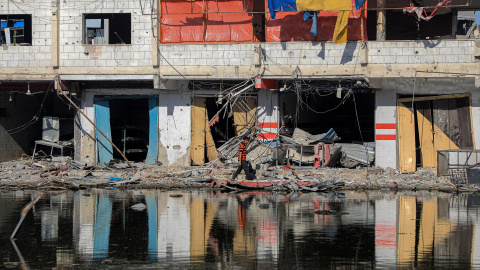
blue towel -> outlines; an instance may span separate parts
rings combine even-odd
[[[320,11],[305,11],[303,17],[304,21],[311,18],[313,20],[312,25],[310,32],[316,36],[317,36],[317,20],[319,12]]]
[[[366,1],[367,0],[355,0],[356,9],[359,10],[363,5]]]
[[[268,2],[268,6],[271,16],[272,19],[276,19],[276,12],[279,11],[297,11],[296,2],[296,0],[269,0]]]

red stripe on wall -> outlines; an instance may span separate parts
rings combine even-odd
[[[394,123],[377,123],[376,125],[376,129],[396,129],[396,124]]]
[[[376,140],[396,140],[396,135],[376,135]]]
[[[272,122],[261,122],[258,124],[259,128],[278,128],[278,123]]]
[[[258,137],[260,139],[275,139],[277,138],[277,134],[275,133],[260,133]]]

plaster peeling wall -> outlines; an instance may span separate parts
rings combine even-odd
[[[190,107],[191,103],[191,92],[175,91],[170,92],[163,92],[160,94],[159,107],[159,124],[160,144],[159,158],[163,165],[171,165],[175,164],[182,165],[190,165],[190,152],[191,130],[191,111]]]
[[[95,118],[94,101],[95,95],[146,95],[151,96],[158,95],[158,91],[150,89],[131,89],[127,90],[109,89],[89,89],[85,90],[80,108],[93,122]],[[80,119],[80,127],[77,126],[77,131],[81,133],[80,145],[81,152],[79,156],[81,160],[86,162],[95,163],[96,161],[95,128],[85,117],[81,116]]]

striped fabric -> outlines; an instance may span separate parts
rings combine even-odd
[[[245,144],[241,143],[239,147],[238,158],[239,163],[240,165],[242,160],[246,160],[247,148]]]

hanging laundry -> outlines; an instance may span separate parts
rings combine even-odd
[[[276,12],[281,11],[297,11],[296,1],[294,0],[269,0],[268,2],[268,6],[270,13],[272,19],[276,19]]]
[[[275,19],[276,15],[276,12],[281,11],[333,11],[348,10],[348,11],[352,9],[352,0],[268,0],[268,6],[272,19]]]
[[[317,11],[305,11],[304,14],[303,18],[305,22],[308,19],[312,19],[312,26],[310,32],[310,33],[316,36],[317,36],[317,20],[319,12]]]
[[[436,8],[428,15],[424,7],[415,7],[413,3],[408,7],[403,8],[403,12],[406,13],[415,14],[418,20],[418,21],[423,20],[428,21],[434,17],[439,7],[444,7],[453,1],[451,0],[445,0],[437,4]]]
[[[347,42],[347,38],[348,20],[350,11],[339,11],[332,40],[336,42],[337,43],[343,43]]]
[[[352,0],[296,0],[297,10],[300,11],[313,11],[317,10],[326,11],[330,11],[351,10],[352,8]]]
[[[358,10],[363,6],[366,1],[367,0],[355,0],[355,5],[357,10]]]

